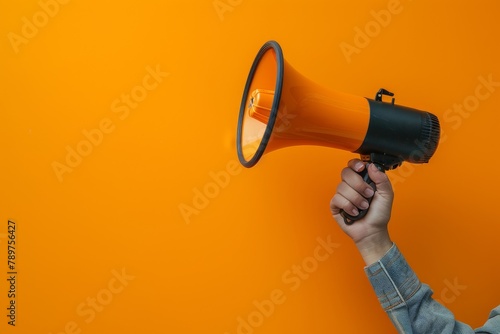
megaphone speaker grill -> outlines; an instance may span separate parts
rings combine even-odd
[[[240,162],[246,167],[253,167],[264,154],[280,148],[298,145],[320,145],[349,151],[360,154],[364,160],[376,163],[384,170],[396,168],[404,161],[415,163],[427,163],[436,151],[440,135],[439,119],[431,113],[394,104],[394,97],[391,103],[382,101],[382,95],[395,95],[383,89],[377,92],[375,100],[331,90],[317,84],[300,74],[284,59],[282,49],[276,41],[269,41],[262,46],[253,63],[245,87],[241,103],[237,131],[237,151]]]

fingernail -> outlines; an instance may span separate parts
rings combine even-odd
[[[374,194],[374,190],[371,188],[367,188],[364,192],[365,197],[369,197],[368,198],[373,196]]]
[[[358,209],[356,208],[355,208],[351,210],[352,215],[357,216],[359,213]]]
[[[364,166],[365,165],[361,162],[357,162],[354,167],[355,169],[355,171],[359,172]]]
[[[363,201],[360,205],[361,209],[368,209],[369,205],[370,204],[366,201]]]

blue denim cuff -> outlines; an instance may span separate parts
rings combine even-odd
[[[413,296],[417,292],[421,285],[421,283],[414,272],[410,267],[396,245],[394,243],[387,253],[378,261],[369,266],[365,267],[365,271],[376,294],[382,307],[386,311],[405,305],[407,300]]]

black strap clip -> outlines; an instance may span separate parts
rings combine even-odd
[[[395,102],[394,93],[390,92],[383,88],[381,88],[377,93],[375,97],[375,101],[379,101],[382,102],[382,98],[384,95],[393,97],[391,103],[394,105]]]

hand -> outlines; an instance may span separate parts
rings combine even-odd
[[[341,174],[342,178],[342,182],[337,186],[337,192],[333,197],[330,204],[332,214],[343,231],[352,238],[365,261],[368,265],[380,259],[392,245],[389,235],[387,226],[390,219],[394,194],[389,180],[386,174],[380,171],[372,164],[367,164],[357,159],[354,159],[348,162],[348,167],[343,169]],[[343,218],[340,214],[341,209],[352,215],[357,215],[360,209],[369,209],[365,217],[355,222],[351,225],[346,225]],[[368,168],[368,173],[371,180],[376,184],[377,191],[374,193],[372,188],[367,184],[357,172],[361,172],[364,168]],[[369,207],[366,199],[374,196]]]

